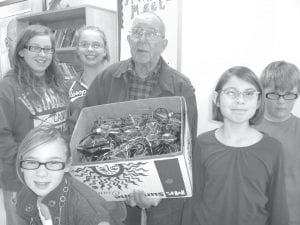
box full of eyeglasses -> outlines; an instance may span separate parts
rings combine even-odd
[[[186,110],[187,106],[184,97],[173,97],[151,98],[95,106],[83,108],[78,119],[70,142],[72,161],[72,167],[71,172],[74,177],[91,188],[108,201],[121,201],[127,199],[129,194],[134,190],[143,190],[147,197],[158,198],[171,198],[190,197],[192,193],[191,143],[191,137]]]

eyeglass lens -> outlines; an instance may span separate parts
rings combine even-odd
[[[232,88],[230,88],[228,89],[222,90],[223,93],[229,97],[233,99],[237,99],[238,97],[242,95],[244,99],[245,99],[249,100],[254,98],[255,97],[260,93],[255,90],[250,90],[244,91],[242,92]]]
[[[51,170],[61,170],[65,168],[65,163],[63,162],[52,161],[46,162],[44,163],[32,160],[25,160],[21,161],[21,168],[25,169],[32,170],[38,169],[41,165],[44,165],[46,169]]]
[[[136,28],[132,28],[131,33],[131,35],[135,38],[139,39],[143,37],[144,34],[147,40],[151,40],[162,36],[159,32],[153,29]]]
[[[99,42],[94,42],[90,43],[86,42],[80,42],[79,45],[79,47],[85,48],[89,48],[90,46],[94,49],[104,48],[104,44],[103,44]]]
[[[293,100],[298,98],[298,94],[294,93],[280,94],[273,92],[268,93],[266,94],[266,98],[273,100],[278,100],[282,97],[285,100]]]
[[[30,45],[26,46],[27,49],[32,52],[39,53],[43,50],[44,53],[47,54],[51,54],[55,51],[53,50],[55,49],[47,47],[43,48],[38,46],[31,46]]]

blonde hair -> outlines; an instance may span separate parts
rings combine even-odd
[[[67,138],[62,135],[58,129],[51,125],[41,125],[39,126],[34,128],[28,133],[20,144],[18,150],[16,164],[17,174],[21,182],[25,184],[23,176],[23,174],[21,171],[20,162],[27,153],[32,151],[38,147],[43,145],[47,143],[50,143],[56,141],[60,141],[66,148],[66,155],[68,160],[70,160],[70,148],[68,144]]]
[[[109,62],[110,60],[110,54],[109,52],[107,39],[105,34],[103,30],[102,31],[99,27],[93,26],[88,26],[84,25],[76,31],[75,35],[75,39],[74,41],[76,46],[78,46],[79,42],[79,40],[83,32],[87,30],[90,30],[98,32],[102,37],[103,42],[104,44],[104,48],[106,52],[106,54],[103,58],[102,62],[106,62],[105,61]]]
[[[297,88],[298,93],[300,93],[300,73],[298,68],[294,64],[283,61],[274,61],[266,66],[266,67],[263,71],[260,78],[263,88],[270,88],[275,90],[288,91],[294,88],[294,87],[298,87]]]

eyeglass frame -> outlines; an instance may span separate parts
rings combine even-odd
[[[41,53],[42,49],[44,53],[47,54],[54,54],[55,50],[54,48],[45,47],[41,47],[32,45],[26,45],[24,48],[31,52],[36,53]],[[32,48],[36,48],[37,50],[38,51],[32,50]]]
[[[228,89],[224,89],[219,92],[226,94],[225,95],[227,96],[233,100],[239,99],[238,98],[242,95],[244,100],[252,100],[253,97],[253,100],[255,96],[257,97],[262,93],[258,91],[239,91],[233,88],[226,88]],[[235,92],[235,96],[232,96],[225,92],[228,90],[231,90]],[[247,93],[253,93],[253,95],[251,95],[251,98],[244,97],[246,96],[245,94]]]
[[[293,100],[297,99],[299,95],[297,94],[299,93],[291,93],[283,94],[279,94],[275,92],[269,92],[265,94],[266,98],[270,100],[279,100],[281,97],[285,100]],[[293,95],[295,97],[290,99],[284,98],[289,95]],[[270,94],[276,95],[278,97],[276,98],[269,98]]]
[[[87,42],[83,42],[89,45],[83,46],[81,41],[79,44],[78,42],[78,47],[84,48],[85,49],[89,49],[87,48],[92,47],[92,49],[96,50],[100,49],[104,49],[105,48],[105,44],[103,44],[99,42],[93,42],[91,43]],[[95,49],[95,43],[99,44],[99,47],[96,47]]]
[[[132,28],[129,32],[132,38],[138,39],[140,40],[143,36],[144,35],[145,35],[145,39],[149,41],[153,41],[157,39],[154,39],[157,37],[165,38],[163,37],[165,36],[158,31],[154,29],[148,29],[137,27],[133,27],[135,28]],[[136,34],[138,33],[134,34],[133,30],[137,29],[136,30],[138,29],[142,31],[142,33]],[[146,35],[148,34],[152,34],[155,36],[152,36],[155,38],[149,38],[150,37]],[[151,31],[153,32],[148,32]],[[137,35],[139,36],[136,36]]]
[[[59,171],[65,169],[66,165],[66,163],[65,162],[53,161],[44,162],[44,163],[38,161],[32,160],[21,160],[20,162],[20,166],[22,169],[29,170],[35,170],[39,169],[41,165],[45,165],[44,166],[47,170],[54,171]],[[23,163],[25,162],[31,162],[38,163],[38,166],[35,168],[29,168],[23,167]],[[52,169],[48,167],[49,162],[50,163],[57,163],[61,165],[61,168],[59,169]]]

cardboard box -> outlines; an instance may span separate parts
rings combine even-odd
[[[115,103],[84,108],[81,112],[74,130],[70,143],[72,160],[72,175],[77,179],[85,184],[94,190],[107,200],[117,201],[127,199],[129,193],[136,189],[142,190],[150,197],[169,198],[190,197],[192,194],[192,179],[191,156],[191,139],[186,110],[186,103],[184,97],[164,97],[160,98],[154,98]],[[170,112],[180,112],[182,121],[181,130],[181,151],[162,155],[145,156],[136,158],[120,159],[113,161],[102,161],[82,163],[80,159],[80,155],[76,149],[76,146],[80,141],[84,137],[90,132],[95,120],[99,119],[99,117],[106,118],[116,118],[125,117],[130,114],[135,115],[141,115],[144,113],[149,113],[160,107],[166,108]]]

